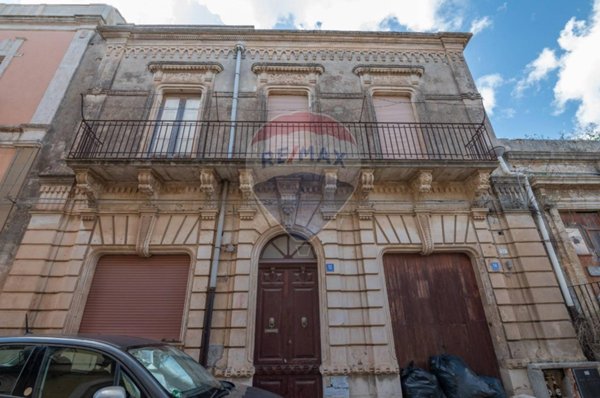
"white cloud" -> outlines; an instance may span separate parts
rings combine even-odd
[[[503,82],[503,77],[499,74],[489,74],[481,77],[477,79],[476,84],[479,91],[483,99],[483,104],[489,116],[493,115],[496,104],[496,90]]]
[[[212,13],[208,8],[208,7],[194,0],[174,0],[173,15],[175,21],[179,24],[199,24],[222,25],[223,23],[219,15]]]
[[[388,0],[369,0],[368,5],[362,0],[306,0],[302,2],[295,0],[128,0],[106,0],[102,2],[115,6],[128,22],[139,24],[212,23],[219,20],[226,24],[239,25],[254,25],[258,28],[271,28],[278,21],[293,16],[297,26],[311,29],[321,22],[321,29],[360,30],[380,30],[379,23],[387,18],[392,17],[409,30],[426,31],[457,29],[462,22],[463,0],[396,0],[392,3]],[[45,4],[79,4],[82,0],[43,0]],[[40,0],[22,0],[21,3],[40,3]]]
[[[575,117],[579,129],[583,130],[591,125],[600,125],[600,119],[600,56],[600,0],[595,0],[591,16],[588,21],[579,20],[572,18],[566,23],[557,40],[559,47],[558,52],[548,48],[544,48],[537,58],[526,66],[526,76],[517,82],[513,94],[518,96],[523,94],[526,89],[547,78],[552,71],[557,70],[557,80],[554,86],[554,104],[556,113],[560,115],[565,109],[566,104],[570,101],[578,102],[578,107]]]
[[[595,0],[592,15],[589,22],[575,20],[574,18],[568,21],[561,33],[558,42],[564,53],[561,58],[561,65],[557,82],[554,88],[555,103],[558,113],[563,111],[567,102],[572,101],[578,101],[579,105],[576,114],[576,118],[580,128],[584,128],[592,124],[600,124],[600,71],[600,0]]]
[[[321,22],[322,29],[359,30],[374,30],[378,28],[381,21],[391,17],[395,17],[400,24],[405,26],[410,30],[435,30],[445,28],[452,24],[452,20],[448,19],[442,9],[454,0],[423,0],[416,2],[412,0],[397,0],[393,2],[386,0],[371,0],[366,7],[364,0],[307,0],[300,2],[296,0],[232,0],[225,2],[221,0],[204,0],[206,5],[212,10],[220,15],[225,23],[232,24],[247,24],[249,20],[259,28],[270,28],[279,20],[287,17],[292,14],[298,26],[311,28],[315,26],[317,22]]]
[[[559,67],[559,61],[554,51],[548,48],[544,48],[537,58],[526,66],[527,75],[517,82],[514,93],[517,97],[523,95],[524,91],[548,76],[548,74]]]
[[[485,29],[492,26],[492,21],[488,16],[484,16],[484,17],[473,20],[469,31],[474,35],[478,34],[479,33]]]

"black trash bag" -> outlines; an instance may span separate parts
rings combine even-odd
[[[500,380],[497,378],[486,376],[480,375],[482,376],[479,376],[482,380],[486,382],[486,383],[495,393],[495,395],[493,395],[493,398],[507,398],[506,392],[505,392],[502,384]]]
[[[447,398],[491,398],[496,397],[496,392],[482,379],[471,370],[468,367],[461,358],[453,355],[444,354],[430,357],[430,367],[431,371],[437,378]]]
[[[446,398],[440,386],[436,377],[432,374],[420,368],[414,366],[412,361],[407,368],[402,370],[401,375],[401,385],[404,398]]]

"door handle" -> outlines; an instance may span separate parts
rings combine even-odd
[[[270,317],[268,321],[268,327],[269,329],[273,329],[275,326],[275,319],[274,317]]]
[[[301,324],[302,328],[306,328],[308,325],[308,321],[307,317],[301,317]]]

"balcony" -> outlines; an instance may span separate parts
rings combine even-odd
[[[492,169],[496,166],[492,142],[484,124],[452,123],[403,123],[339,122],[320,116],[318,120],[265,122],[261,121],[241,121],[236,123],[220,121],[89,120],[81,122],[67,158],[69,165],[74,168],[91,167],[108,179],[113,172],[120,179],[129,177],[128,168],[149,166],[178,179],[192,167],[200,165],[215,167],[221,176],[237,175],[232,165],[257,164],[308,165],[313,166],[317,163],[339,165],[353,164],[377,169],[380,177],[395,179],[407,178],[417,168],[435,169],[440,176],[452,174],[452,179],[465,177],[475,169]],[[230,145],[229,138],[232,127],[235,131],[235,141]]]

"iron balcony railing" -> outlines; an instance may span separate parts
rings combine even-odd
[[[483,124],[453,123],[388,123],[317,121],[301,122],[280,122],[242,121],[238,122],[212,121],[90,120],[82,121],[67,158],[75,160],[89,160],[136,159],[143,160],[166,159],[195,160],[254,160],[276,162],[307,159],[352,160],[358,161],[371,160],[434,160],[495,161],[491,140]],[[232,154],[228,154],[230,129],[234,126],[236,131]]]
[[[590,322],[596,327],[600,327],[600,282],[592,282],[584,284],[572,285],[570,289],[574,297],[576,306],[580,316],[581,316]]]

